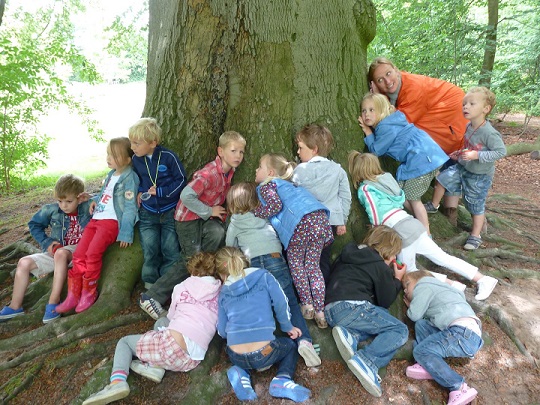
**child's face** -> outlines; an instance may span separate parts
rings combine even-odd
[[[107,164],[110,169],[116,170],[120,170],[122,169],[129,164],[129,160],[125,159],[127,160],[123,162],[117,162],[111,153],[107,153],[107,159],[106,157]]]
[[[379,122],[378,117],[373,100],[367,99],[362,102],[362,109],[361,113],[362,115],[362,119],[365,125],[372,127],[376,125]]]
[[[302,163],[307,162],[313,158],[313,157],[318,155],[318,151],[316,146],[315,149],[310,149],[304,142],[300,141],[298,141],[298,146],[297,153]]]
[[[243,160],[245,147],[242,143],[233,141],[228,143],[225,147],[218,147],[218,155],[221,159],[223,171],[226,173],[229,172],[233,168],[237,168]]]
[[[260,183],[262,182],[271,175],[273,175],[273,171],[272,169],[268,167],[266,159],[262,159],[261,158],[259,167],[256,170],[256,176],[255,181],[256,183]]]
[[[483,120],[490,110],[490,106],[486,104],[484,96],[480,93],[467,93],[463,99],[462,108],[463,114],[466,119],[473,121],[479,119]]]
[[[141,157],[154,154],[153,153],[153,152],[157,145],[157,141],[153,141],[149,143],[143,140],[131,140],[131,148],[134,153],[137,157]]]
[[[403,287],[405,296],[406,296],[409,301],[412,301],[413,297],[413,291],[417,282],[409,279],[409,280],[403,282]]]
[[[65,213],[68,214],[76,213],[78,208],[79,203],[78,199],[76,195],[68,195],[63,198],[58,198],[57,201],[61,210]]]

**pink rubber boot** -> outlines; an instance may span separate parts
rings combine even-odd
[[[81,296],[82,284],[82,276],[77,276],[73,277],[68,274],[68,294],[65,300],[56,307],[56,312],[61,313],[65,313],[70,311],[74,309],[78,304]]]
[[[75,309],[76,312],[79,313],[84,311],[91,307],[97,299],[98,294],[97,293],[97,279],[88,279],[83,277],[82,282],[82,293],[78,304]]]

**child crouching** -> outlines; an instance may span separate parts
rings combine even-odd
[[[405,292],[404,301],[409,308],[407,314],[411,320],[415,322],[416,344],[413,351],[413,355],[417,363],[407,368],[406,375],[414,379],[433,379],[439,384],[450,391],[448,405],[460,405],[467,404],[477,397],[477,390],[467,386],[463,377],[458,374],[443,360],[447,357],[467,357],[472,358],[483,345],[481,323],[470,306],[466,301],[463,293],[436,279],[427,271],[421,270],[416,272],[406,274],[402,279]]]
[[[299,354],[296,349],[296,343],[292,340],[301,337],[301,330],[292,325],[286,296],[276,280],[268,271],[258,268],[249,268],[249,262],[239,248],[225,247],[216,252],[216,268],[227,272],[228,276],[219,297],[218,334],[227,340],[227,353],[233,365],[226,373],[239,401],[256,400],[257,396],[251,385],[249,370],[260,370],[268,368],[275,363],[279,363],[277,375],[270,383],[269,392],[273,397],[287,398],[297,402],[302,402],[310,398],[310,390],[292,382]],[[282,329],[290,337],[274,337],[275,324],[273,310]]]
[[[221,275],[216,272],[213,254],[201,252],[195,255],[186,265],[191,277],[175,287],[172,295],[171,304],[167,316],[169,323],[164,330],[150,331],[142,335],[131,335],[121,338],[116,348],[110,382],[104,389],[88,398],[82,405],[106,404],[127,397],[131,391],[127,382],[129,369],[155,382],[161,382],[166,370],[187,372],[195,368],[204,358],[210,342],[215,334],[217,318],[217,301],[221,285]],[[135,355],[139,360],[132,360]]]

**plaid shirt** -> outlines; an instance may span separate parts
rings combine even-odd
[[[222,163],[219,156],[214,160],[206,165],[194,174],[192,179],[188,186],[192,188],[199,197],[199,200],[210,207],[221,205],[225,202],[226,196],[230,188],[232,178],[234,174],[234,168],[230,170],[227,174],[223,173]],[[178,221],[183,222],[195,220],[201,218],[191,211],[184,205],[180,199],[176,207],[175,218]]]

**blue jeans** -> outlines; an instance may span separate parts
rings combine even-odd
[[[176,263],[180,256],[180,249],[177,236],[175,229],[174,209],[163,213],[153,213],[141,207],[139,213],[140,220],[139,225],[140,238],[144,259],[142,270],[142,280],[148,283],[152,283],[156,282],[158,278],[166,274]]]
[[[444,360],[444,358],[451,357],[466,357],[473,358],[476,352],[483,346],[483,339],[471,330],[461,326],[452,326],[442,331],[434,326],[425,319],[420,319],[415,323],[416,343],[413,351],[413,355],[416,361],[429,372],[437,383],[451,391],[459,390],[464,381],[463,377],[456,373]]]
[[[259,350],[243,354],[236,353],[227,346],[227,353],[232,363],[237,366],[247,371],[253,369],[261,369],[272,365],[279,362],[278,371],[276,376],[281,377],[285,377],[292,379],[295,371],[298,358],[298,354],[295,342],[288,337],[279,337],[272,341],[266,346]]]
[[[301,338],[297,339],[297,343],[304,339],[310,342],[312,341],[310,333],[305,320],[302,315],[300,307],[293,286],[289,268],[282,254],[277,252],[271,254],[263,255],[251,258],[251,267],[263,268],[270,272],[277,280],[284,292],[288,300],[291,314],[291,320],[292,324],[300,329],[302,333]]]
[[[356,338],[360,342],[368,339],[373,336],[373,341],[362,349],[355,351],[357,355],[370,365],[375,372],[380,368],[386,366],[394,356],[397,350],[407,342],[408,336],[408,329],[406,325],[391,315],[386,309],[374,305],[366,301],[358,304],[354,304],[346,301],[339,301],[325,310],[325,316],[330,326],[340,326],[344,328]]]
[[[187,261],[195,254],[199,252],[215,252],[219,249],[224,246],[225,238],[225,224],[219,219],[211,218],[207,220],[199,219],[182,222],[176,221],[175,225],[176,231],[185,260]]]

